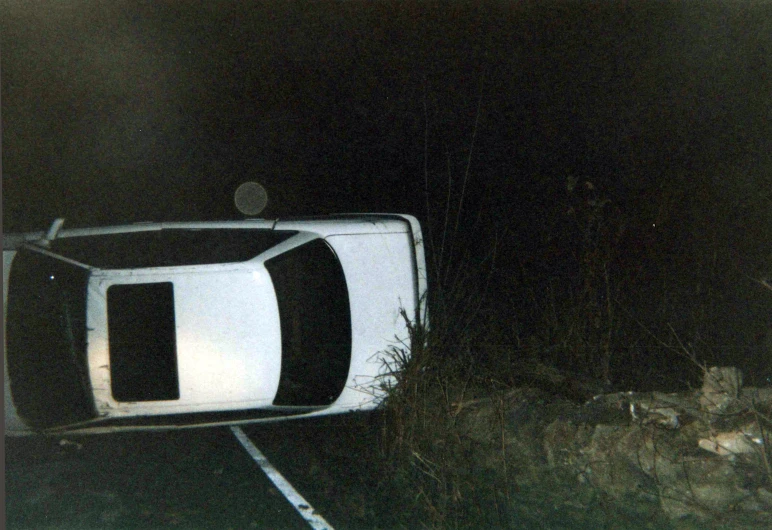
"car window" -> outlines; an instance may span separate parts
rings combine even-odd
[[[120,402],[171,400],[179,399],[180,395],[178,378],[173,283],[168,281],[156,283],[126,284],[111,285],[107,290],[108,324],[111,387],[113,398]]]
[[[86,344],[86,295],[89,276],[88,270],[35,251],[20,249],[14,258],[9,276],[6,331],[6,356],[14,403],[20,415],[32,425],[43,428],[69,424],[96,416],[88,374]]]
[[[51,242],[50,249],[54,252],[94,267],[105,269],[115,269],[213,264],[218,263],[243,262],[253,258],[297,233],[293,231],[278,231],[258,229],[165,229],[127,233],[58,238]]]
[[[347,381],[352,345],[350,308],[346,281],[341,264],[331,247],[322,239],[315,239],[265,262],[276,292],[280,316],[282,341],[282,370],[278,392],[273,404],[279,406],[321,406],[331,404],[342,392]]]

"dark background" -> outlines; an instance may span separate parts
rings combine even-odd
[[[239,218],[231,197],[239,183],[256,178],[269,189],[272,215],[352,210],[400,210],[423,215],[424,155],[429,154],[430,187],[437,192],[446,182],[448,161],[458,181],[465,169],[475,118],[479,118],[471,166],[471,192],[490,186],[515,218],[528,210],[540,178],[576,174],[600,181],[618,198],[634,198],[680,173],[691,173],[722,190],[760,185],[770,172],[772,93],[772,11],[768,5],[750,2],[706,3],[447,2],[62,2],[2,2],[2,88],[4,219],[6,231],[44,228],[55,215],[67,216],[69,226],[144,220]]]
[[[520,303],[525,282],[540,293],[554,276],[578,285],[591,231],[614,244],[614,264],[640,299],[628,302],[637,309],[655,293],[691,294],[666,309],[688,321],[685,310],[705,291],[724,293],[711,318],[734,330],[721,340],[729,344],[742,325],[744,341],[735,358],[767,347],[772,310],[754,280],[772,275],[772,7],[766,2],[316,2],[2,2],[3,231],[43,230],[59,215],[72,227],[140,221],[239,219],[232,194],[240,183],[256,179],[268,189],[269,205],[262,217],[354,211],[397,211],[416,215],[423,221],[433,261],[447,238],[443,259],[464,265],[462,248],[481,257],[497,242],[495,312],[508,307],[525,322],[533,312]]]

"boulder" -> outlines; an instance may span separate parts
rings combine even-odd
[[[458,423],[463,435],[478,445],[479,464],[492,471],[506,469],[508,479],[522,485],[546,476],[566,482],[593,488],[620,502],[658,503],[662,514],[676,521],[686,517],[717,525],[726,524],[728,517],[742,520],[738,527],[772,527],[772,454],[770,442],[772,402],[772,389],[742,388],[742,374],[733,367],[719,367],[706,370],[703,386],[698,391],[668,394],[658,392],[601,394],[582,404],[551,398],[542,392],[526,389],[515,389],[497,398],[479,400],[459,408]]]

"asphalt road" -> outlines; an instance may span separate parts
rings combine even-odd
[[[76,529],[146,528],[238,529],[259,528],[300,529],[309,527],[276,489],[242,447],[228,428],[214,428],[172,432],[119,434],[58,438],[6,438],[6,523],[10,529]],[[263,439],[280,461],[274,462],[269,450],[261,448],[283,474],[281,461],[292,460],[292,452],[318,451],[319,445],[312,443],[314,436],[324,436],[325,424],[294,421],[292,424],[252,427],[244,430],[259,447]],[[321,471],[312,467],[309,476]],[[322,512],[334,527],[335,521]],[[307,494],[296,485],[302,495]]]

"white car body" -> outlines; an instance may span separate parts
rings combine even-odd
[[[373,409],[383,400],[389,350],[409,340],[405,314],[410,320],[425,319],[426,269],[420,224],[413,216],[393,214],[351,214],[312,218],[185,223],[141,223],[122,226],[66,230],[55,224],[49,232],[4,235],[3,268],[4,322],[7,337],[4,360],[6,435],[41,433],[92,433],[261,422]],[[206,258],[189,263],[165,245],[167,236],[173,241],[204,241]],[[222,259],[216,246],[220,234],[236,240],[236,250],[226,248]],[[268,242],[249,255],[252,234]],[[179,245],[179,254],[197,256],[195,245]],[[340,385],[327,381],[327,371],[337,368]],[[37,305],[57,314],[56,318],[38,315]],[[121,249],[129,249],[125,266]],[[51,326],[50,336],[37,331]]]

